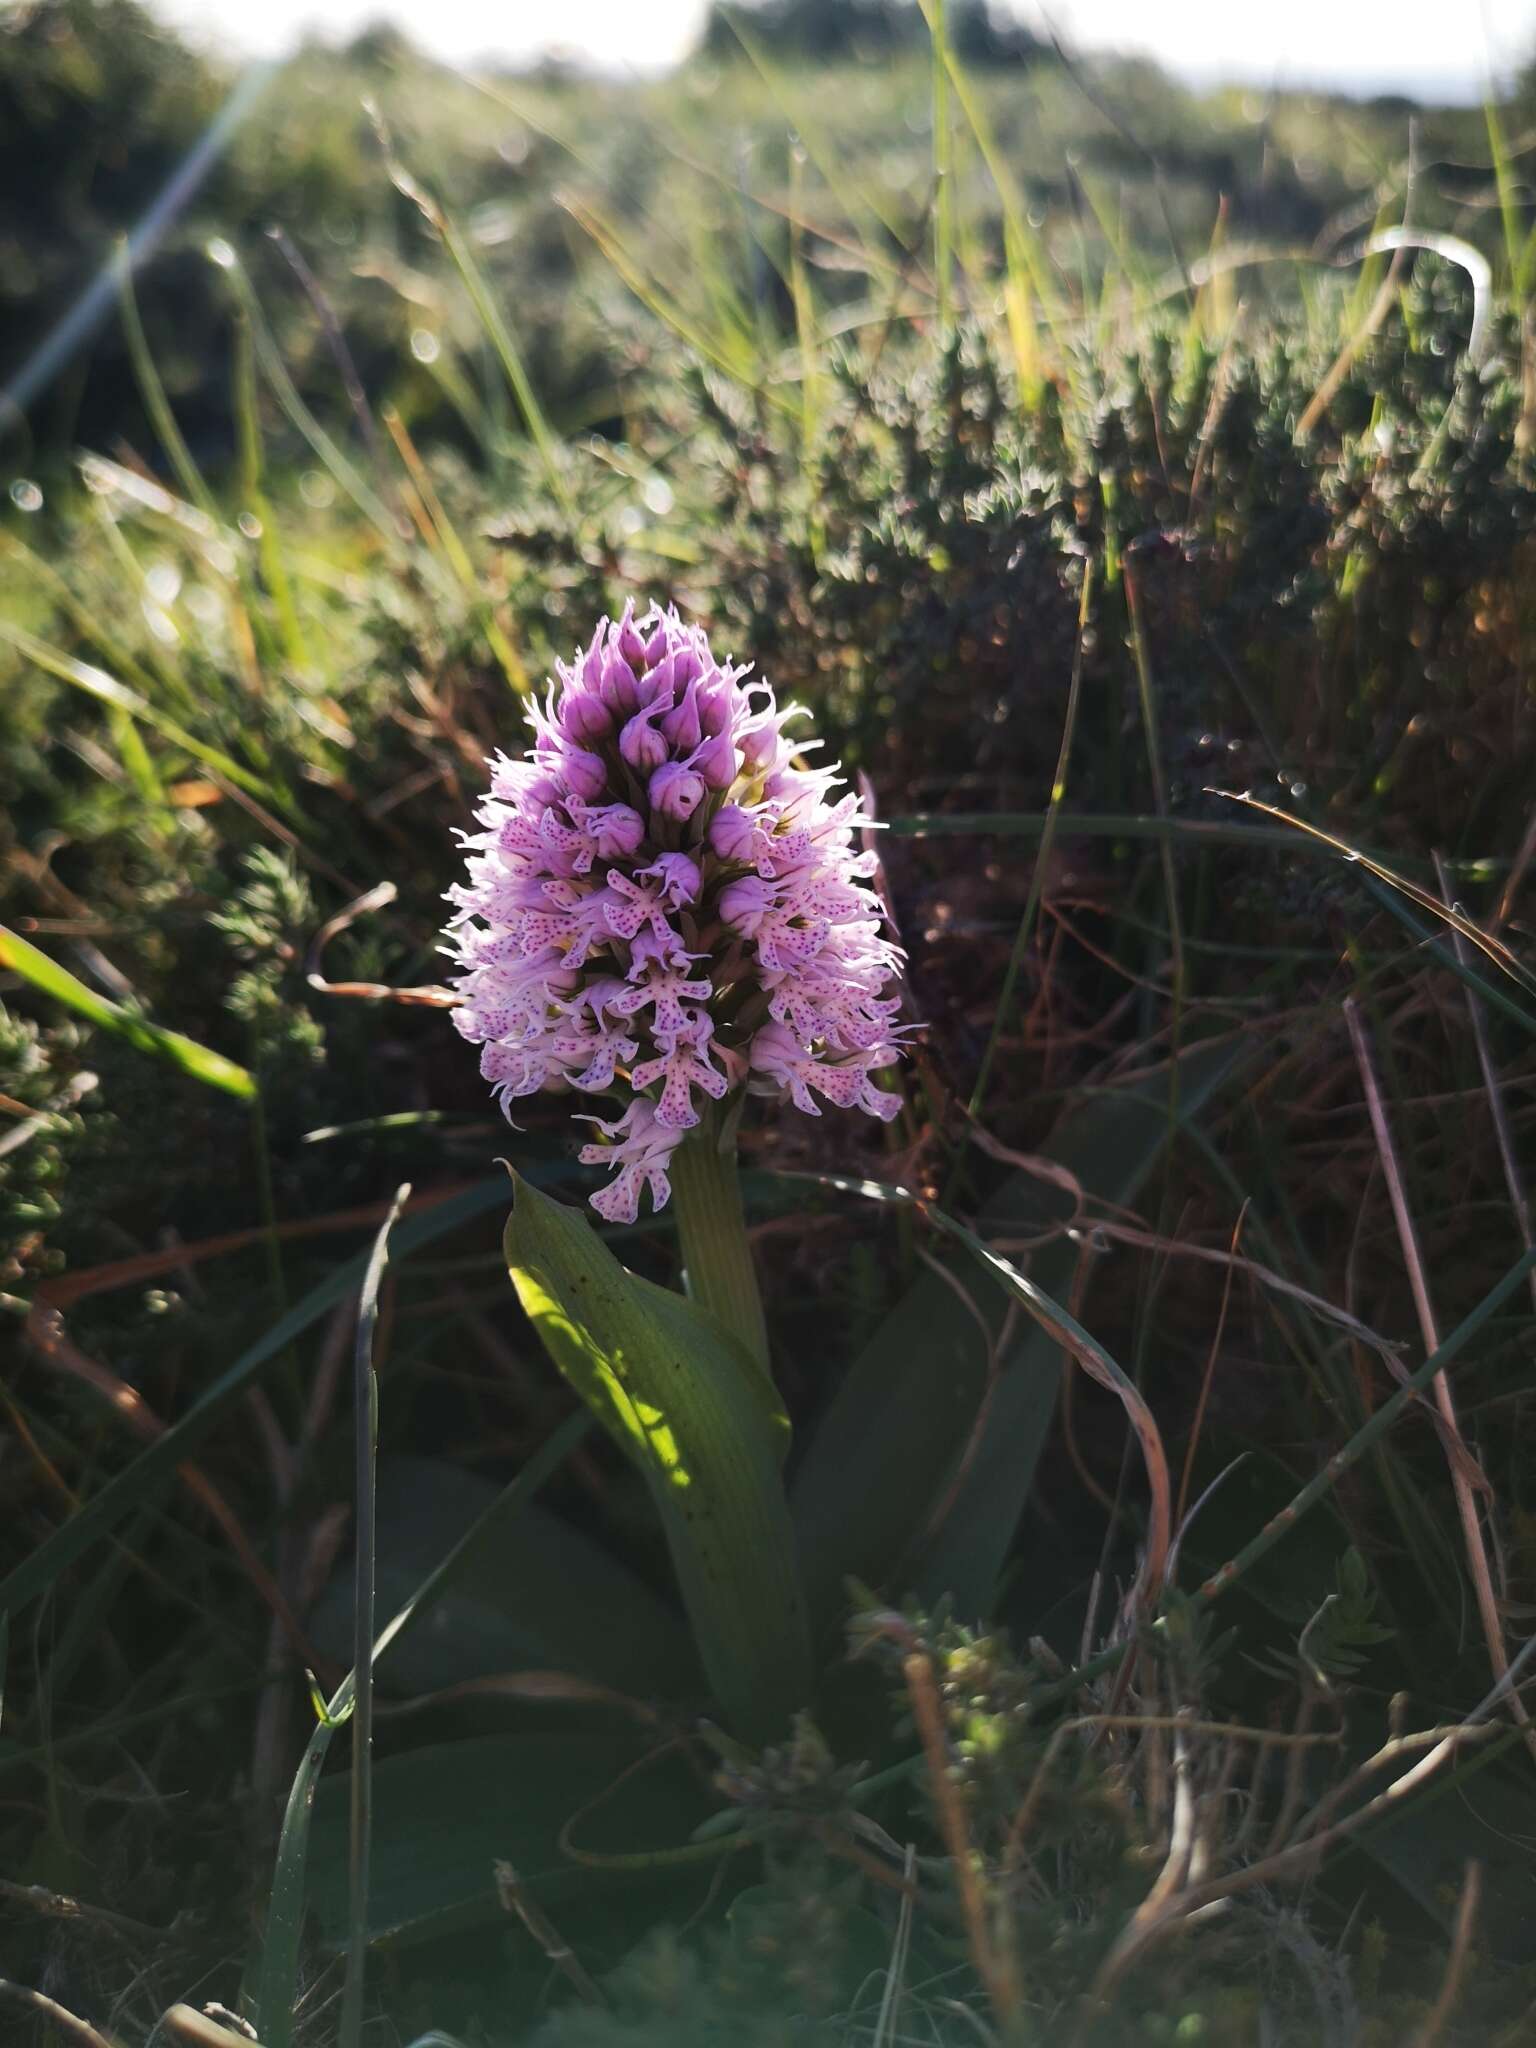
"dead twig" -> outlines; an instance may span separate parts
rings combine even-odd
[[[1011,1968],[995,1952],[987,1921],[986,1904],[965,1813],[950,1767],[932,1659],[919,1652],[906,1656],[902,1667],[926,1764],[940,1826],[953,1867],[972,1960],[997,2016],[1006,2023],[1018,2007],[1018,1990]]]
[[[1437,1351],[1440,1341],[1427,1278],[1394,1141],[1367,1034],[1354,998],[1345,998],[1344,1010],[1370,1116],[1426,1353]],[[1459,1455],[1448,1455],[1448,1463],[1470,1573],[1494,1678],[1500,1686],[1508,1678],[1509,1666],[1497,1596],[1472,1481]],[[1437,1372],[1431,1386],[1447,1438],[1475,1465],[1462,1437],[1447,1374]],[[1536,1729],[1517,1691],[1509,1689],[1509,1710],[1525,1731],[1528,1751],[1536,1759]]]
[[[1465,1869],[1445,1972],[1435,2004],[1423,2025],[1412,2038],[1409,2048],[1435,2048],[1455,2008],[1466,1967],[1481,1894],[1482,1866],[1477,1859],[1468,1859]]]
[[[458,1006],[462,999],[456,992],[440,984],[399,987],[370,982],[331,982],[320,972],[325,946],[358,918],[395,902],[398,892],[394,883],[386,881],[356,897],[316,931],[306,955],[305,978],[309,987],[324,995],[375,1001],[388,1001],[410,1006],[449,1008]]]
[[[492,1865],[499,1900],[503,1910],[519,1919],[546,1957],[565,1978],[586,2005],[600,2007],[606,2004],[603,1993],[584,1967],[575,1952],[559,1933],[509,1861],[499,1859]]]
[[[0,1977],[0,1998],[29,2009],[45,2024],[50,2022],[89,2048],[119,2048],[119,2044],[111,2037],[43,1993]]]

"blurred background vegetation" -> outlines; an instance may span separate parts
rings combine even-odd
[[[484,334],[442,271],[431,225],[387,180],[370,105],[383,111],[410,166],[459,216],[492,284],[512,304],[542,407],[559,431],[614,430],[634,365],[631,318],[613,319],[613,272],[571,206],[596,194],[653,267],[672,272],[708,238],[711,281],[740,295],[758,322],[793,330],[784,264],[796,183],[821,186],[835,148],[834,191],[817,191],[810,213],[837,227],[845,205],[892,261],[924,246],[934,193],[933,113],[928,31],[917,5],[875,0],[782,0],[782,5],[710,11],[696,58],[674,77],[620,84],[548,68],[536,75],[454,74],[383,27],[338,50],[315,44],[240,89],[226,144],[138,271],[146,335],[190,448],[214,466],[233,454],[228,293],[205,251],[216,235],[241,248],[304,397],[332,412],[342,394],[316,310],[274,236],[280,229],[325,290],[369,394],[396,402],[411,425],[483,453],[500,379],[483,374]],[[1306,287],[1287,255],[1324,266],[1347,255],[1406,176],[1410,105],[1239,89],[1195,95],[1143,60],[1093,59],[1090,77],[1021,25],[1002,25],[975,0],[950,11],[950,48],[977,75],[975,92],[1018,202],[1063,271],[1091,298],[1111,273],[1176,296],[1188,266],[1211,247],[1262,241],[1268,261],[1241,276],[1250,305],[1289,303]],[[53,0],[10,8],[0,23],[0,379],[6,389],[229,106],[237,81],[153,23],[133,0]],[[6,465],[23,474],[116,441],[150,449],[121,323],[107,318],[10,427]],[[1417,224],[1498,236],[1500,201],[1481,108],[1416,108]],[[951,170],[954,211],[981,262],[1002,254],[1004,210],[979,151],[963,148]],[[821,305],[856,310],[871,281],[833,237],[808,246]]]

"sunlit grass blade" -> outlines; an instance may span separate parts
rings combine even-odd
[[[103,1029],[156,1056],[200,1082],[249,1101],[257,1092],[253,1075],[237,1063],[175,1031],[154,1024],[134,1011],[99,994],[52,958],[9,929],[0,926],[0,966],[20,975],[32,986]]]
[[[256,357],[279,406],[314,451],[321,464],[372,525],[394,558],[404,556],[399,523],[328,432],[322,427],[298,391],[283,356],[264,319],[257,296],[234,250],[226,243],[218,243],[214,259],[229,277],[237,303],[248,320]]]
[[[312,666],[301,629],[273,509],[264,487],[264,456],[256,381],[251,318],[245,308],[238,308],[235,316],[234,398],[240,490],[243,503],[258,524],[257,545],[262,572],[276,612],[283,649],[291,666],[302,674]]]
[[[468,554],[441,501],[426,466],[395,406],[383,406],[382,418],[420,499],[431,535],[451,573],[476,614],[487,642],[513,688],[523,695],[531,688],[527,669],[505,633],[479,583]]]
[[[211,520],[218,519],[213,497],[192,456],[172,410],[143,329],[132,279],[132,261],[127,241],[119,237],[114,254],[121,315],[135,377],[151,423],[185,497]]]
[[[1377,880],[1448,926],[1529,993],[1536,996],[1536,976],[1503,941],[1486,931],[1457,907],[1444,903],[1437,895],[1344,840],[1248,793],[1211,789],[1205,793],[1224,797],[1275,818],[1350,864],[1358,864]]]
[[[404,197],[410,200],[440,237],[470,297],[472,305],[502,367],[528,433],[537,450],[551,492],[569,517],[575,511],[555,440],[525,365],[522,351],[461,226],[437,198],[422,185],[397,156],[390,133],[376,109],[370,108],[391,180]]]
[[[933,206],[934,262],[938,293],[938,315],[941,334],[947,334],[950,325],[953,257],[955,239],[954,146],[949,103],[949,53],[945,0],[933,0],[927,15],[931,49],[934,201]]]
[[[1047,323],[1053,325],[1070,310],[1041,237],[1031,225],[1029,213],[979,94],[946,38],[939,38],[935,45],[999,198],[1003,214],[1005,258],[1010,282],[1010,335],[1019,342],[1018,320],[1023,308],[1031,302],[1041,308]],[[1028,359],[1018,362],[1021,389],[1037,380],[1036,349],[1031,345]],[[938,16],[936,0],[918,0],[931,36],[935,35]]]
[[[743,11],[734,7],[724,11],[730,29],[824,181],[858,229],[862,242],[867,237],[872,245],[882,232],[899,246],[906,240],[896,213],[876,187],[866,187],[843,163],[841,154],[823,123],[819,120],[806,92],[796,90],[791,75],[775,62],[765,42],[750,28]]]
[[[276,806],[289,807],[286,794],[239,763],[226,752],[203,741],[140,694],[102,670],[55,649],[20,628],[0,619],[0,637],[43,671],[128,714],[246,791]]]
[[[763,397],[778,410],[791,411],[790,399],[765,384],[763,371],[746,342],[735,331],[709,334],[677,301],[673,295],[654,280],[614,226],[596,207],[573,193],[562,194],[562,204],[602,252],[619,277],[648,310],[703,360]]]

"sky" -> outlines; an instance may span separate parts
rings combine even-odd
[[[1047,0],[1013,0],[1013,11],[1038,23],[1043,12],[1067,42],[1080,50],[1112,49],[1150,54],[1176,75],[1198,84],[1221,81],[1373,91],[1402,90],[1442,99],[1473,100],[1483,97],[1490,75],[1506,74],[1536,50],[1536,0],[1470,0],[1456,8],[1441,0],[1192,0]],[[307,28],[341,40],[374,21],[390,20],[435,56],[459,64],[490,56],[515,62],[536,58],[552,47],[611,69],[657,70],[675,62],[694,42],[705,0],[415,0],[152,0],[151,9],[193,39],[239,53],[282,55]]]

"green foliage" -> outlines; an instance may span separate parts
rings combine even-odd
[[[716,1696],[738,1734],[758,1741],[779,1732],[811,1689],[810,1660],[793,1537],[778,1478],[784,1417],[760,1363],[712,1317],[680,1297],[626,1272],[584,1218],[519,1180],[504,1249],[519,1300],[554,1363],[645,1479],[664,1527],[699,1651]]]

